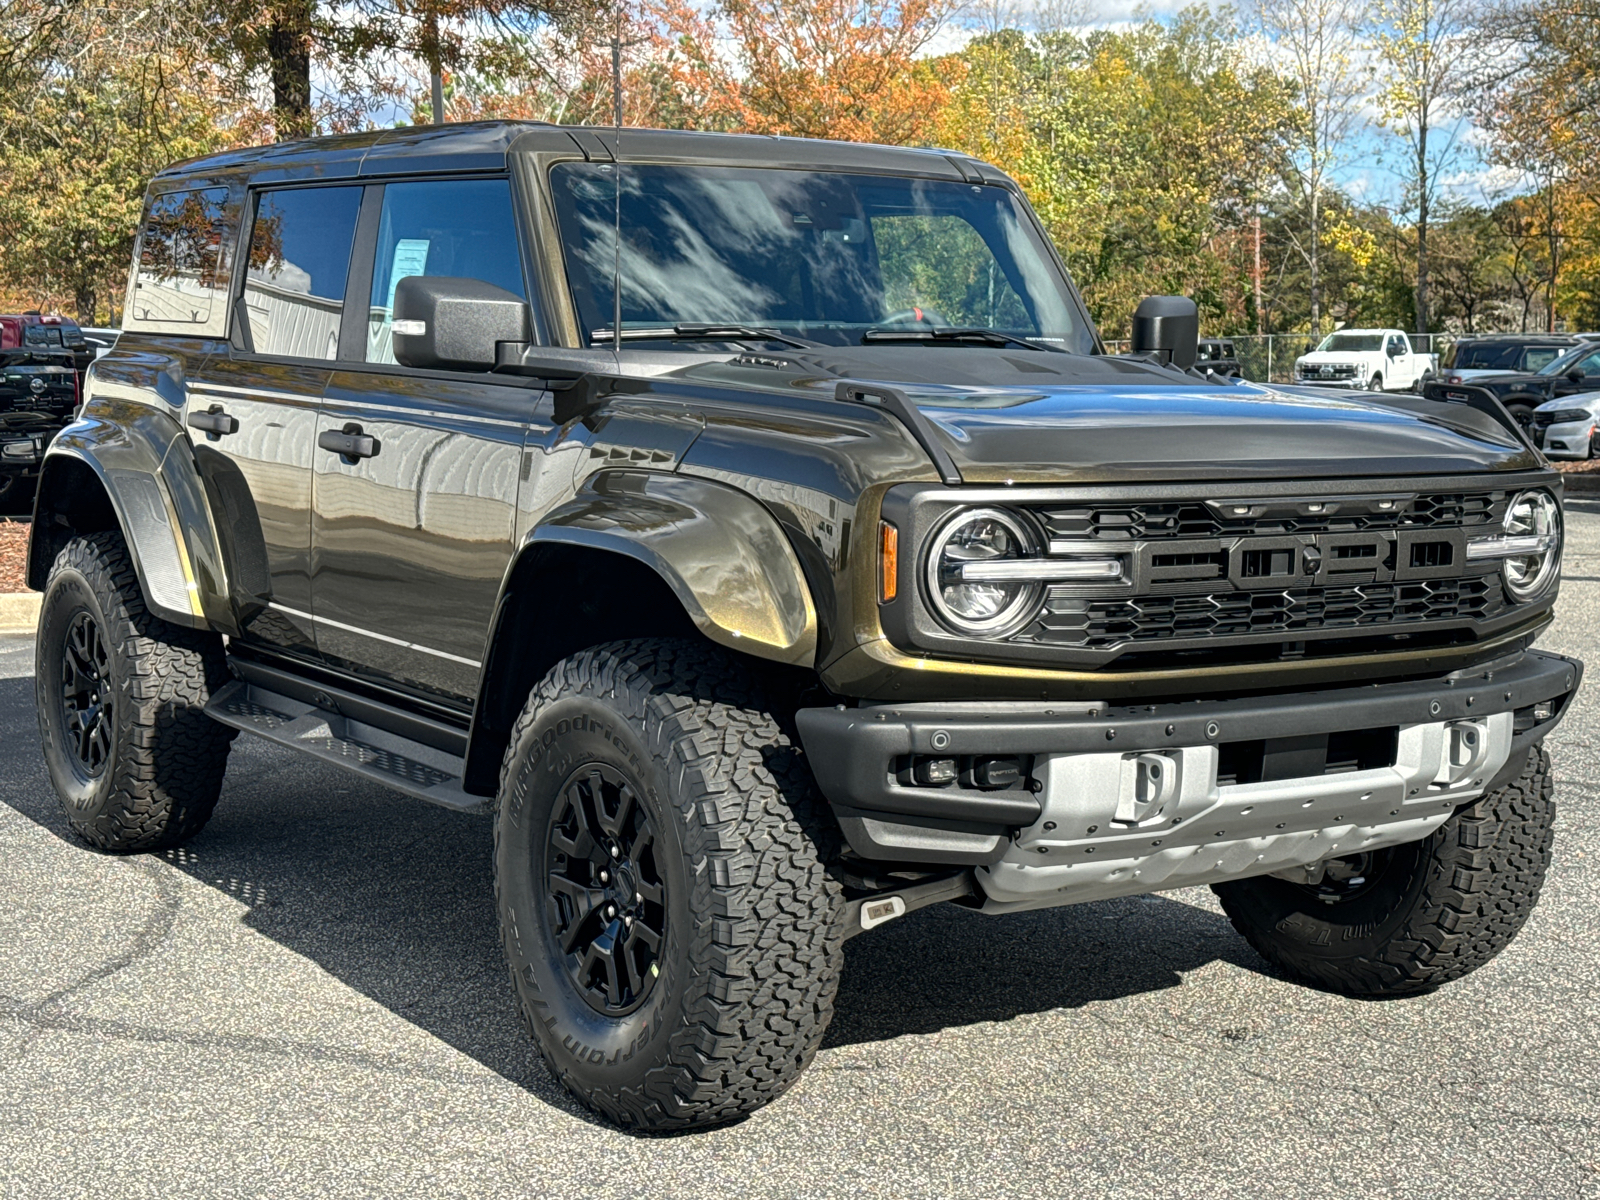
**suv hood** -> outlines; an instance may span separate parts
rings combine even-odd
[[[1064,472],[1108,480],[1388,476],[1534,468],[1538,458],[1490,417],[1462,406],[1397,397],[1398,403],[1362,398],[1331,398],[1319,391],[1244,385],[1165,390],[1064,387],[1044,389],[1006,401],[989,394],[978,407],[953,395],[911,390],[912,397],[945,438],[964,475],[974,480],[1058,477]]]
[[[1489,415],[1464,405],[1408,395],[1333,394],[1323,389],[1205,382],[1193,375],[1133,358],[980,349],[895,346],[744,355],[729,361],[690,368],[679,375],[766,390],[816,390],[832,396],[840,378],[889,384],[904,390],[932,424],[966,479],[972,482],[1081,480],[1145,482],[1166,479],[1379,477],[1538,468],[1538,454]]]

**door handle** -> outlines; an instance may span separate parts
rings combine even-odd
[[[239,425],[237,418],[227,414],[219,404],[213,404],[205,412],[191,411],[186,421],[190,427],[205,432],[209,441],[214,441],[225,435],[237,432]]]
[[[354,465],[359,459],[375,457],[381,451],[381,443],[376,437],[363,433],[360,424],[348,423],[340,430],[326,430],[318,435],[318,445],[321,449],[338,454],[346,464]]]

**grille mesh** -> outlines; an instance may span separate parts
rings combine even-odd
[[[1329,532],[1334,533],[1486,525],[1498,521],[1504,497],[1497,494],[1444,493],[1418,496],[1403,509],[1393,511],[1334,513],[1324,516],[1305,515],[1231,518],[1217,514],[1205,504],[1179,502],[1046,506],[1036,510],[1051,538],[1114,541],[1273,535]]]
[[[1302,631],[1372,626],[1403,622],[1486,617],[1503,606],[1497,579],[1490,577],[1342,587],[1311,587],[1269,591],[1147,596],[1125,599],[1097,599],[1069,596],[1060,588],[1052,588],[1040,619],[1016,639],[1100,649],[1129,641],[1257,634],[1284,635]]]

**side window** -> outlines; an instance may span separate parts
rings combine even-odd
[[[883,320],[899,323],[970,326],[1037,332],[1037,327],[979,231],[958,215],[873,215],[871,226],[878,253],[884,298]]]
[[[520,297],[526,298],[509,184],[507,180],[458,180],[390,184],[385,188],[373,272],[366,360],[373,363],[394,363],[391,335],[395,289],[402,278],[415,275],[471,278],[498,286]]]
[[[219,332],[225,306],[219,295],[226,295],[224,242],[227,222],[227,188],[212,188],[164,193],[151,199],[141,233],[130,306],[133,327],[146,327],[156,332],[186,332],[200,334]],[[214,309],[218,328],[212,328]]]
[[[244,294],[252,349],[259,354],[330,360],[337,356],[342,308],[363,187],[355,186],[272,191],[259,193],[251,235]]]
[[[1401,356],[1407,353],[1408,349],[1406,339],[1400,336],[1391,336],[1389,339],[1389,352],[1391,356]]]
[[[1586,376],[1595,376],[1600,375],[1600,351],[1583,358],[1577,365]]]
[[[1520,369],[1529,373],[1537,372],[1554,360],[1560,352],[1559,348],[1551,347],[1529,348],[1525,354],[1522,365]]]

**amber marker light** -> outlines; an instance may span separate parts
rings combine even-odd
[[[880,521],[880,602],[886,603],[894,600],[897,594],[898,574],[898,532],[895,526],[885,521]]]

